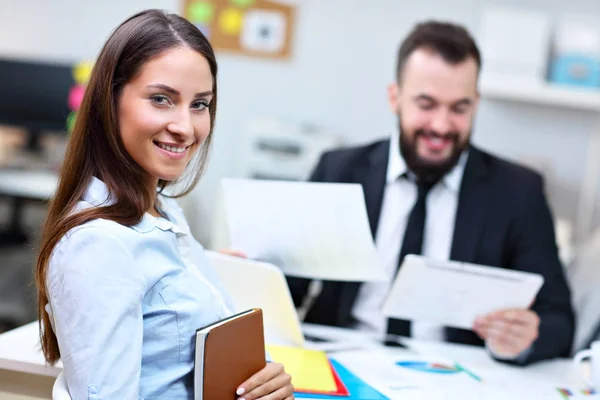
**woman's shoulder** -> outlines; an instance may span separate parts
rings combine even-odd
[[[123,242],[127,235],[129,228],[114,221],[98,218],[99,219],[94,219],[71,229],[61,238],[56,247],[72,242],[92,240],[96,242],[110,242],[114,243]]]
[[[54,248],[49,259],[47,282],[49,288],[55,288],[57,284],[63,282],[66,276],[71,276],[83,286],[82,282],[90,282],[108,277],[129,282],[138,282],[133,285],[142,289],[147,285],[142,271],[138,268],[125,232],[127,228],[115,222],[102,219],[95,219],[69,230],[59,241]]]
[[[59,240],[59,245],[70,240],[75,240],[79,238],[88,237],[96,238],[100,241],[123,241],[128,242],[135,237],[130,226],[123,225],[115,221],[101,218],[95,218],[70,230]],[[80,201],[73,209],[72,214],[76,214],[94,207],[95,206],[84,201]]]
[[[117,253],[122,255],[130,253],[126,238],[124,229],[125,227],[113,221],[101,219],[96,219],[85,223],[70,230],[60,239],[53,250],[51,258],[54,259],[62,258],[66,255],[70,257],[79,256],[89,257],[91,261],[109,254],[113,254]]]
[[[137,268],[122,268],[123,264],[134,266],[135,262],[132,250],[135,244],[132,240],[131,229],[116,222],[104,219],[94,219],[71,229],[56,243],[49,260],[49,269],[50,277],[57,273],[66,273],[73,268],[88,272],[89,277],[98,276],[98,274],[132,274],[132,278],[138,275]]]

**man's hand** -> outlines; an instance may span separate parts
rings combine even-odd
[[[473,329],[481,338],[485,340],[488,347],[496,356],[504,358],[512,358],[516,357],[529,348],[538,337],[540,320],[539,316],[534,312],[530,310],[516,309],[508,309],[491,313],[476,319]]]

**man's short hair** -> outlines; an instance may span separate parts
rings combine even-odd
[[[466,29],[462,26],[455,24],[445,22],[433,21],[427,21],[416,25],[403,42],[400,47],[398,53],[396,73],[396,78],[400,81],[402,71],[409,56],[415,51],[419,49],[428,49],[439,55],[446,61],[451,64],[457,64],[467,60],[470,56],[475,60],[480,71],[482,62],[479,50],[474,40]]]

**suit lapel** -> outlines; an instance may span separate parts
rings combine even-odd
[[[369,223],[373,239],[375,239],[381,209],[386,177],[390,143],[389,140],[380,143],[374,147],[361,164],[359,164],[351,175],[349,181],[353,183],[358,183],[362,185],[364,194]],[[339,293],[340,303],[340,308],[338,314],[338,325],[345,326],[351,325],[352,321],[351,313],[361,284],[358,282],[347,282],[342,285]]]
[[[461,185],[455,223],[455,227],[450,259],[459,261],[470,262],[474,261],[479,243],[480,235],[484,225],[484,218],[486,214],[489,203],[488,198],[489,193],[485,177],[489,173],[487,164],[483,153],[472,146],[469,153],[469,158],[466,165]]]
[[[450,258],[457,261],[474,262],[480,242],[486,216],[490,202],[489,198],[490,194],[489,187],[485,178],[488,173],[488,166],[483,153],[475,148],[471,147],[461,186],[455,224],[455,228]],[[447,341],[462,343],[483,343],[472,331],[445,327],[445,337]]]
[[[382,204],[384,190],[385,186],[390,143],[389,140],[379,144],[368,156],[364,163],[357,168],[355,172],[353,181],[361,184],[363,187],[367,212],[371,231],[373,238],[375,238]]]

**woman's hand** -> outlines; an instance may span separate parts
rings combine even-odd
[[[236,394],[239,396],[238,400],[253,400],[257,399],[266,400],[294,400],[293,389],[291,382],[291,377],[285,373],[283,365],[278,363],[270,362],[262,370],[255,374],[237,388]]]
[[[222,249],[218,250],[219,253],[232,256],[243,258],[247,258],[247,256],[244,252],[236,250],[228,249]]]

